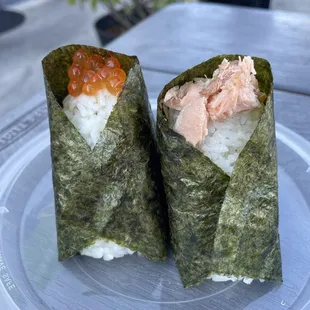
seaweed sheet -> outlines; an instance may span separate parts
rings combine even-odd
[[[239,55],[220,55],[200,64],[184,72],[165,86],[158,98],[157,123],[157,137],[160,154],[162,171],[169,210],[169,219],[172,244],[176,261],[184,286],[189,287],[200,283],[213,274],[220,274],[279,281],[282,281],[281,260],[278,227],[277,167],[273,91],[273,80],[270,64],[264,59],[253,57],[259,83],[260,90],[268,95],[262,116],[253,134],[236,161],[231,178],[199,150],[190,144],[180,135],[170,129],[163,101],[164,95],[171,87],[189,82],[195,78],[207,76],[210,78],[224,58],[231,60],[238,59]]]
[[[154,140],[151,121],[151,111],[144,81],[138,60],[135,56],[129,56],[94,47],[77,45],[70,45],[54,50],[42,60],[46,90],[51,139],[51,153],[56,216],[59,260],[63,260],[76,254],[92,243],[97,239],[104,238],[139,252],[144,256],[154,261],[165,261],[166,257],[165,230],[162,210],[152,171],[152,161],[154,150]],[[83,138],[62,110],[62,102],[67,93],[68,78],[67,73],[72,61],[72,56],[80,47],[90,54],[96,53],[105,56],[109,55],[117,57],[128,76],[122,92],[95,147],[92,151]]]

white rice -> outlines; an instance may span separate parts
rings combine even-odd
[[[130,255],[134,253],[134,252],[127,248],[120,246],[114,242],[102,239],[100,239],[95,241],[95,243],[86,248],[81,251],[81,255],[84,255],[89,256],[95,258],[102,258],[106,261],[110,261],[114,258],[119,258],[129,254]]]
[[[76,97],[69,95],[63,100],[63,111],[85,140],[91,149],[94,148],[99,138],[101,133],[104,129],[115,104],[117,101],[117,96],[112,95],[105,89],[98,92],[96,96],[89,96],[82,94]],[[111,241],[101,239],[97,240],[91,245],[81,251],[82,255],[90,256],[96,258],[102,258],[107,261],[129,254],[133,254],[134,252]]]
[[[223,121],[208,121],[208,134],[201,144],[201,148],[205,155],[209,157],[213,162],[229,175],[231,175],[234,167],[234,164],[238,157],[253,133],[261,116],[262,109],[258,108],[250,111],[240,112],[230,117]]]
[[[91,149],[94,148],[100,136],[100,134],[103,130],[113,109],[113,108],[117,101],[117,97],[111,94],[105,89],[98,92],[97,96],[89,96],[82,94],[76,97],[69,95],[64,99],[63,104],[63,110],[64,112],[72,123],[77,129],[88,144]]]
[[[223,282],[230,281],[234,282],[238,280],[238,281],[242,280],[245,284],[251,284],[254,279],[252,278],[245,277],[239,276],[237,277],[233,275],[229,275],[229,276],[221,274],[211,274],[211,276],[207,278],[210,279],[212,279],[212,281],[217,282]],[[260,282],[264,282],[266,280],[262,279],[259,279]]]

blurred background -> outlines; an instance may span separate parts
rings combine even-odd
[[[2,70],[0,77],[0,116],[4,115],[8,109],[21,103],[20,101],[29,99],[35,93],[43,89],[43,83],[41,65],[41,60],[49,51],[62,45],[73,43],[79,43],[93,45],[105,45],[122,33],[158,10],[175,1],[171,0],[49,0],[0,0],[0,66]],[[228,5],[239,5],[263,8],[267,10],[283,10],[310,13],[310,0],[216,0],[212,1],[204,0],[204,2],[211,2],[224,3]],[[14,91],[18,83],[18,92]]]

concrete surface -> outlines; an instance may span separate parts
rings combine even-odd
[[[77,6],[69,6],[65,0],[32,0],[12,5],[8,8],[24,13],[26,16],[26,22],[19,27],[0,35],[0,68],[4,68],[3,72],[0,76],[0,116],[3,115],[11,109],[25,102],[44,87],[43,82],[41,64],[42,58],[50,51],[62,45],[73,43],[81,43],[93,45],[99,45],[99,41],[96,35],[93,25],[95,21],[98,17],[107,13],[105,9],[101,7],[95,12],[89,8],[89,4],[83,7]],[[272,8],[277,9],[297,10],[310,13],[310,0],[273,0]]]

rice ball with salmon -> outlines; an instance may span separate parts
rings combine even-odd
[[[166,85],[159,96],[157,110],[157,138],[161,159],[161,166],[168,205],[171,242],[176,262],[184,287],[196,285],[207,279],[215,281],[242,280],[249,285],[254,279],[282,281],[280,246],[278,230],[278,197],[277,164],[273,93],[273,78],[270,65],[266,59],[237,55],[219,55],[183,72]]]

